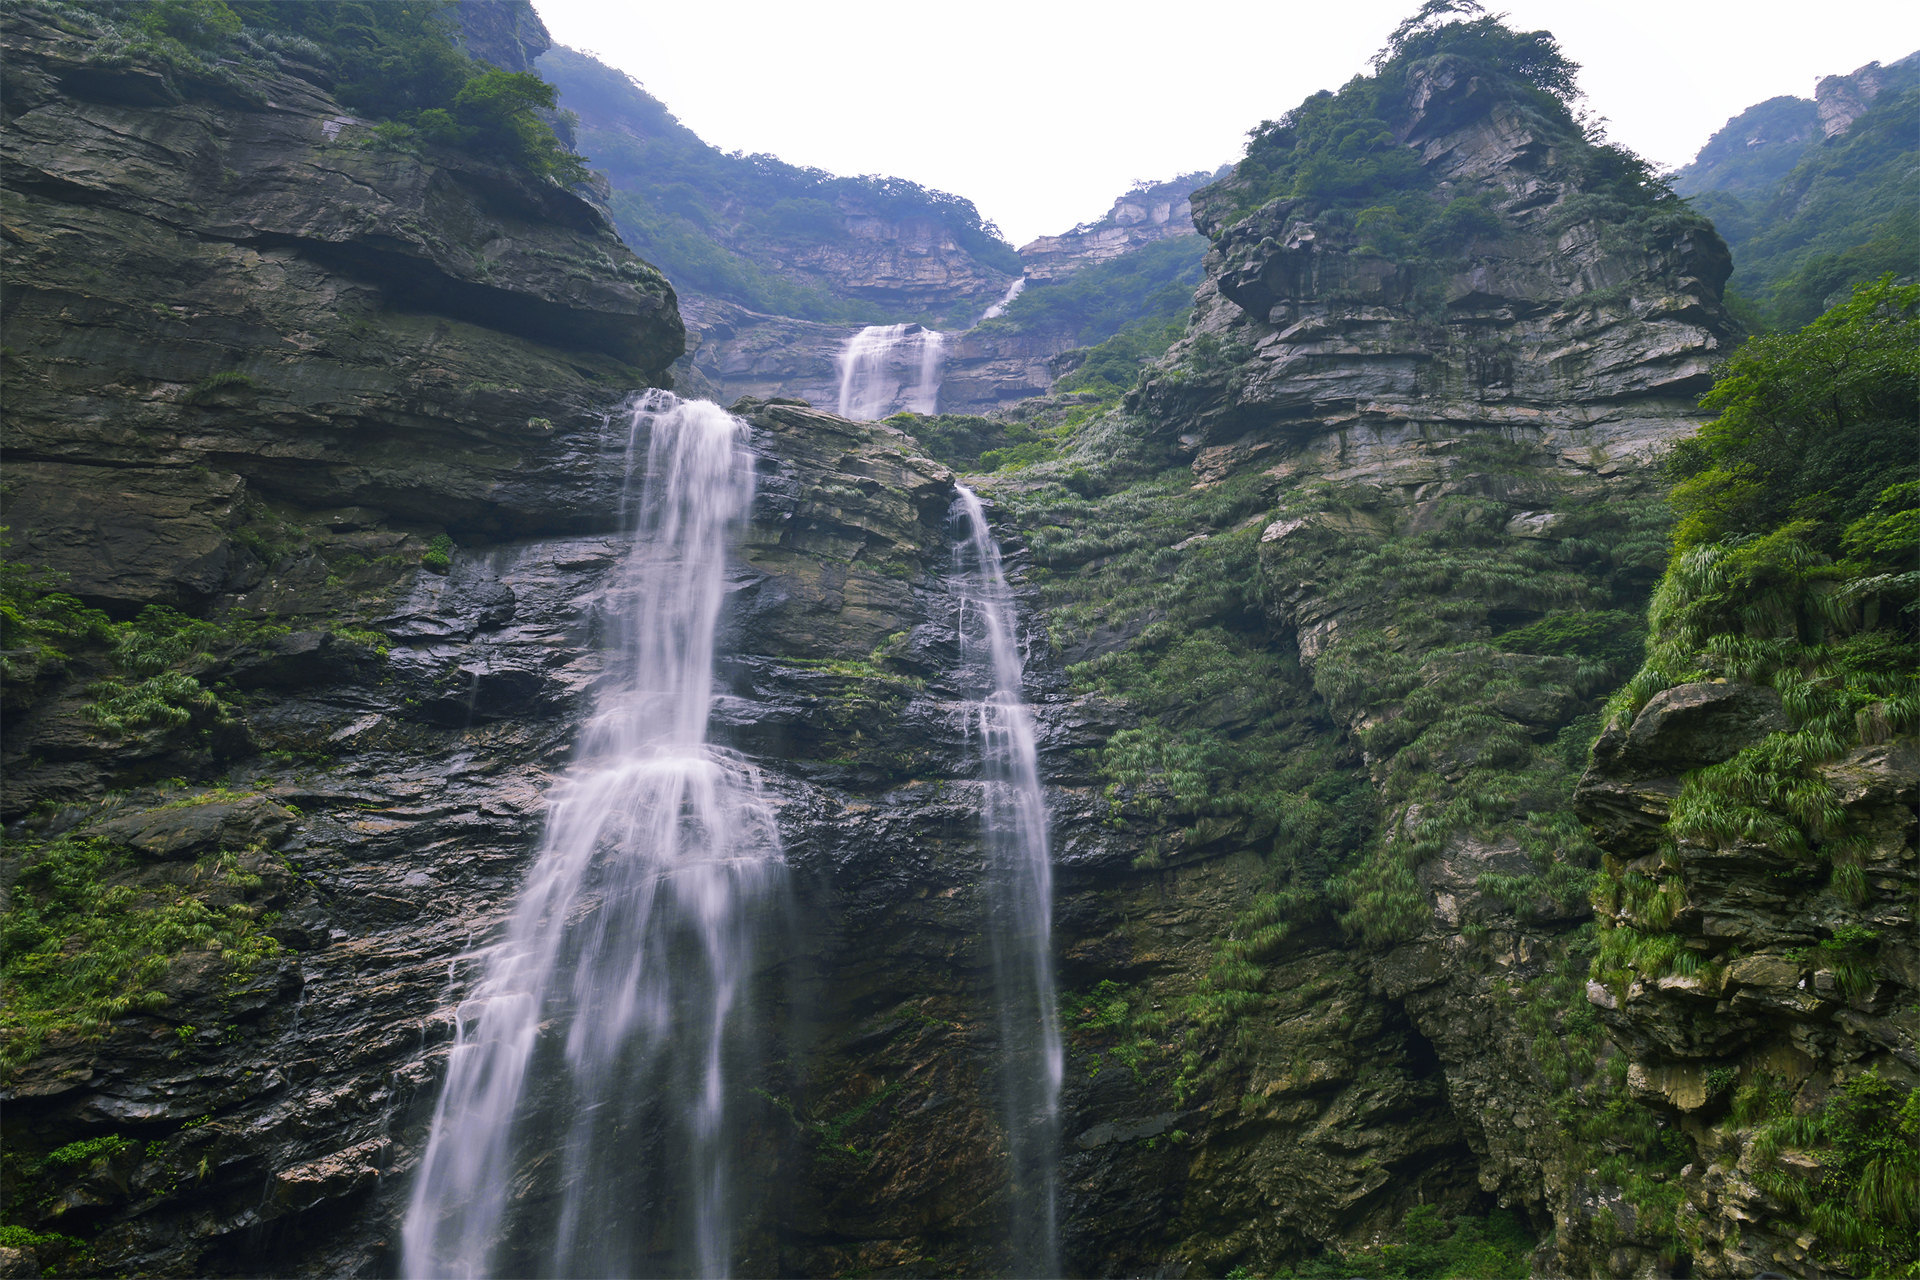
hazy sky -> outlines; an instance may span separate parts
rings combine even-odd
[[[1096,218],[1136,179],[1157,179],[1239,158],[1248,128],[1359,72],[1418,0],[1222,0],[1121,4],[994,0],[919,5],[873,0],[705,0],[701,3],[631,3],[627,0],[533,0],[557,42],[591,52],[636,78],[708,142],[845,174],[885,173],[967,196],[1016,244]],[[1730,115],[1780,93],[1811,97],[1815,79],[1920,49],[1920,4],[1894,0],[1509,0],[1487,6],[1520,28],[1548,27],[1575,62],[1591,109],[1608,119],[1611,137],[1665,167],[1683,164]]]

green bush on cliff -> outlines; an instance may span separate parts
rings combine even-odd
[[[1676,553],[1648,611],[1652,640],[1645,665],[1609,704],[1609,717],[1624,725],[1659,691],[1685,681],[1726,678],[1774,688],[1793,726],[1685,778],[1668,823],[1672,838],[1724,845],[1743,839],[1832,864],[1834,883],[1853,897],[1863,891],[1858,857],[1834,792],[1816,770],[1855,746],[1920,728],[1920,461],[1913,452],[1913,424],[1920,411],[1920,286],[1900,287],[1883,278],[1798,333],[1755,339],[1729,360],[1703,405],[1719,414],[1675,452]]]
[[[449,106],[424,109],[413,118],[414,127],[429,140],[514,162],[532,172],[569,184],[584,181],[588,175],[582,158],[566,149],[536,112],[555,107],[555,88],[536,75],[489,69],[472,76],[459,89]]]
[[[11,693],[67,661],[75,647],[110,642],[113,626],[105,614],[56,589],[60,584],[52,574],[41,572],[26,563],[0,560],[0,676]],[[0,547],[6,546],[6,528],[0,525]]]
[[[1537,1244],[1518,1215],[1510,1210],[1496,1210],[1484,1217],[1462,1214],[1446,1218],[1434,1205],[1422,1204],[1412,1207],[1383,1242],[1367,1248],[1332,1254],[1272,1273],[1273,1280],[1443,1280],[1471,1277],[1475,1280],[1521,1280],[1529,1274],[1528,1257]],[[1229,1279],[1251,1275],[1243,1268],[1229,1273]]]
[[[1792,1206],[1838,1255],[1852,1274],[1867,1276],[1911,1276],[1920,1273],[1920,1092],[1870,1071],[1847,1080],[1817,1109],[1796,1113],[1783,1090],[1767,1090],[1760,1081],[1745,1087],[1736,1103],[1739,1119],[1757,1123],[1751,1140],[1757,1182],[1769,1194]],[[1789,1151],[1801,1153],[1800,1161],[1790,1164],[1781,1157]]]
[[[1433,266],[1454,267],[1475,239],[1498,231],[1503,220],[1487,195],[1453,193],[1403,138],[1421,116],[1431,132],[1457,127],[1498,107],[1516,117],[1553,151],[1553,174],[1571,189],[1555,216],[1559,223],[1582,222],[1638,247],[1652,225],[1670,230],[1708,227],[1639,156],[1605,141],[1598,127],[1574,116],[1577,68],[1547,31],[1514,31],[1473,0],[1430,0],[1401,25],[1374,61],[1374,75],[1355,77],[1336,92],[1318,92],[1282,117],[1251,130],[1246,155],[1222,190],[1237,212],[1248,212],[1274,199],[1292,201],[1291,215],[1351,235],[1354,249],[1384,255],[1415,271],[1413,299],[1424,306]],[[1448,105],[1448,86],[1473,86]]]
[[[1681,517],[1674,540],[1679,552],[1725,538],[1774,535],[1791,521],[1810,521],[1799,536],[1828,557],[1842,552],[1842,532],[1879,502],[1888,486],[1920,480],[1920,456],[1914,448],[1914,423],[1920,419],[1920,285],[1897,286],[1886,277],[1857,289],[1851,297],[1796,333],[1761,337],[1748,342],[1726,362],[1701,407],[1716,415],[1696,436],[1677,445],[1670,468],[1679,482],[1672,500]]]
[[[1719,847],[1762,846],[1799,861],[1805,870],[1782,881],[1816,893],[1824,879],[1842,900],[1866,901],[1862,842],[1823,767],[1856,748],[1920,729],[1920,465],[1911,446],[1920,396],[1920,288],[1882,279],[1797,333],[1755,339],[1728,361],[1703,404],[1718,415],[1674,454],[1675,552],[1650,608],[1646,663],[1608,705],[1609,719],[1623,727],[1660,691],[1684,682],[1727,679],[1775,690],[1789,724],[1723,761],[1685,774],[1666,823],[1667,853],[1680,841]],[[1756,1128],[1755,1159],[1759,1182],[1856,1274],[1908,1274],[1914,1263],[1920,1169],[1913,1151],[1920,1101],[1870,1074],[1848,1083],[1824,1108],[1794,1113],[1787,1093],[1751,1081],[1736,1093],[1730,1124]],[[1702,973],[1717,963],[1706,939],[1681,937],[1671,929],[1688,892],[1671,857],[1643,873],[1609,862],[1595,896],[1601,933],[1590,975],[1621,994],[1634,979]],[[1874,987],[1875,931],[1842,921],[1816,950],[1845,998]],[[1781,1163],[1787,1148],[1806,1152],[1814,1162]]]

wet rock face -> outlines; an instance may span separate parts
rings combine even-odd
[[[138,64],[115,69],[86,62],[84,46],[25,9],[7,15],[4,166],[9,234],[6,387],[10,517],[17,558],[53,566],[83,598],[122,607],[153,600],[199,605],[245,577],[230,536],[259,502],[363,509],[397,523],[503,533],[604,526],[608,494],[596,451],[604,409],[633,387],[659,381],[682,348],[683,330],[669,285],[621,245],[596,209],[571,193],[452,151],[419,156],[383,147],[373,126],[290,74],[262,78],[252,96],[178,91]]]
[[[204,675],[246,689],[238,708],[249,751],[201,769],[184,789],[135,785],[102,795],[100,781],[129,744],[74,734],[79,795],[33,829],[102,840],[150,877],[191,876],[195,858],[237,849],[261,882],[248,892],[283,948],[236,986],[213,954],[187,951],[171,966],[161,1008],[120,1018],[104,1039],[59,1039],[4,1083],[11,1148],[38,1155],[78,1139],[116,1135],[129,1143],[120,1165],[18,1188],[37,1227],[87,1237],[97,1266],[159,1274],[387,1274],[462,1001],[537,849],[544,801],[593,702],[623,539],[590,533],[457,548],[445,576],[407,564],[378,590],[361,590],[359,626],[386,637],[384,655],[317,625],[292,630]],[[761,766],[789,866],[784,908],[763,932],[754,1013],[770,1051],[740,1068],[741,1268],[751,1274],[812,1274],[926,1264],[973,1275],[1005,1270],[1006,1177],[985,910],[977,764],[954,688],[956,604],[949,595],[951,476],[898,432],[789,405],[742,402],[759,464],[756,500],[730,586],[713,733]],[[1070,771],[1103,722],[1048,691],[1058,672],[1035,681],[1055,781],[1086,785]],[[286,617],[323,613],[336,599],[320,581],[285,568],[264,586]],[[1079,805],[1062,836],[1090,868],[1126,860]],[[1131,1132],[1087,1147],[1108,1163],[1138,1146]],[[539,1149],[526,1169],[501,1171],[532,1195],[543,1185]],[[21,727],[21,733],[79,720],[71,704]],[[600,449],[625,446],[617,417]]]

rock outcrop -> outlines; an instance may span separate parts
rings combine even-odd
[[[1920,67],[1920,54],[1914,54],[1883,67],[1876,60],[1848,74],[1823,77],[1816,85],[1814,105],[1822,138],[1829,139],[1845,133],[1883,90],[1895,86],[1904,87],[1912,82]]]
[[[1278,198],[1245,215],[1234,212],[1239,177],[1195,194],[1195,221],[1215,242],[1190,335],[1169,354],[1181,377],[1151,379],[1130,407],[1178,429],[1188,448],[1226,444],[1248,433],[1324,440],[1330,425],[1354,441],[1393,434],[1422,423],[1498,426],[1531,433],[1552,432],[1565,448],[1613,458],[1644,457],[1688,423],[1728,326],[1718,293],[1732,267],[1724,246],[1703,221],[1685,218],[1581,214],[1583,190],[1547,141],[1516,112],[1472,110],[1477,81],[1441,73],[1417,89],[1426,104],[1404,132],[1442,197],[1487,196],[1498,216],[1472,233],[1457,263],[1410,263],[1369,245],[1353,230],[1301,216],[1299,201]],[[1446,123],[1464,112],[1466,127]]]
[[[510,530],[604,525],[608,494],[593,450],[604,408],[631,387],[663,380],[684,337],[671,287],[622,245],[595,207],[560,187],[461,153],[400,150],[292,72],[264,73],[240,94],[140,60],[101,61],[47,9],[15,7],[6,22],[6,433],[14,557],[57,569],[83,598],[122,607],[146,601],[197,603],[259,579],[265,567],[233,544],[263,502],[361,512],[411,529]]]
[[[1829,1274],[1848,1242],[1813,1224],[1782,1193],[1779,1178],[1818,1177],[1817,1154],[1771,1151],[1758,1139],[1765,1124],[1787,1114],[1817,1115],[1861,1080],[1920,1081],[1920,1030],[1911,1015],[1920,981],[1920,950],[1915,944],[1916,883],[1920,881],[1920,747],[1909,736],[1860,746],[1817,769],[1818,783],[1835,797],[1829,830],[1850,836],[1849,851],[1810,856],[1760,839],[1711,840],[1675,834],[1668,821],[1686,773],[1727,759],[1789,725],[1774,689],[1725,682],[1681,685],[1656,695],[1630,723],[1601,736],[1577,800],[1618,877],[1658,878],[1678,896],[1659,933],[1674,939],[1689,962],[1666,973],[1623,970],[1614,981],[1590,982],[1586,996],[1629,1061],[1629,1083],[1636,1097],[1686,1136],[1689,1153],[1677,1176],[1680,1225],[1693,1244],[1694,1274],[1731,1278],[1774,1270],[1796,1275]],[[1858,868],[1857,890],[1829,874],[1828,861],[1843,857]],[[1617,916],[1622,925],[1647,923],[1623,901]]]
[[[1143,184],[1118,197],[1106,216],[1057,235],[1040,237],[1020,247],[1025,279],[1037,283],[1056,281],[1086,266],[1111,260],[1160,239],[1194,234],[1191,195],[1198,188],[1227,176],[1232,165],[1215,172],[1198,171],[1161,183]]]

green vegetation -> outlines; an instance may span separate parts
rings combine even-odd
[[[422,567],[437,575],[447,575],[450,571],[452,554],[454,545],[449,535],[440,532],[431,538],[421,560]]]
[[[1064,430],[1029,418],[1040,453],[1007,473],[996,494],[1026,535],[1057,649],[1082,658],[1069,668],[1077,689],[1123,700],[1138,722],[1114,733],[1097,757],[1110,823],[1142,832],[1144,872],[1241,851],[1257,854],[1263,868],[1194,986],[1172,993],[1102,987],[1063,1004],[1063,1021],[1091,1069],[1113,1062],[1187,1100],[1222,1086],[1247,1056],[1250,1020],[1296,994],[1272,988],[1272,973],[1307,931],[1386,946],[1424,927],[1433,915],[1414,870],[1456,842],[1473,841],[1522,853],[1530,867],[1481,879],[1485,905],[1460,927],[1473,938],[1502,923],[1583,914],[1597,850],[1569,812],[1573,784],[1600,724],[1592,701],[1641,660],[1639,612],[1667,554],[1666,504],[1641,492],[1561,513],[1547,537],[1515,536],[1506,504],[1470,496],[1480,476],[1509,484],[1553,463],[1525,446],[1475,438],[1452,446],[1459,495],[1431,504],[1418,531],[1395,527],[1405,513],[1370,488],[1287,484],[1254,465],[1199,487],[1190,468],[1164,469],[1151,432],[1108,404]],[[1585,1043],[1584,1058],[1541,1066],[1567,1089],[1590,1087],[1599,1034],[1584,1001],[1584,954],[1543,1007],[1539,1044]],[[1303,663],[1300,630],[1328,613],[1341,620]]]
[[[1839,796],[1818,768],[1856,747],[1920,728],[1920,484],[1911,433],[1920,407],[1920,287],[1872,283],[1797,334],[1754,339],[1726,363],[1704,406],[1718,415],[1674,454],[1675,553],[1649,609],[1650,640],[1645,664],[1607,706],[1613,723],[1624,726],[1657,692],[1683,682],[1717,679],[1771,687],[1790,724],[1717,764],[1688,772],[1670,811],[1658,865],[1630,871],[1610,855],[1594,895],[1601,929],[1590,975],[1622,994],[1635,977],[1711,974],[1730,958],[1723,941],[1675,934],[1671,926],[1687,896],[1677,846],[1761,845],[1801,865],[1808,891],[1828,885],[1839,903],[1867,901],[1860,846]],[[1760,1182],[1853,1274],[1909,1274],[1917,1259],[1915,1203],[1920,1203],[1920,1156],[1914,1155],[1920,1097],[1869,1072],[1848,1082],[1824,1105],[1811,1109],[1776,1082],[1752,1078],[1739,1087],[1716,1142],[1750,1130]],[[1782,958],[1829,971],[1842,999],[1872,991],[1880,937],[1876,929],[1842,920],[1823,925],[1829,936]],[[1637,1165],[1611,1175],[1657,1209],[1678,1194]],[[1728,1067],[1707,1082],[1714,1097],[1725,1095],[1738,1076]],[[1790,1149],[1810,1159],[1782,1160]]]
[[[836,292],[819,275],[794,262],[819,245],[858,246],[849,225],[861,218],[925,219],[983,264],[1015,275],[1021,270],[1019,258],[969,201],[893,177],[841,177],[785,163],[772,156],[725,153],[701,140],[635,81],[584,54],[554,48],[539,63],[559,87],[563,104],[578,116],[579,145],[595,167],[605,172],[612,187],[611,207],[622,238],[682,289],[705,293],[763,312],[824,321],[868,323],[891,319],[865,298]],[[970,322],[972,315],[927,318]]]
[[[1736,1128],[1751,1127],[1752,1150],[1761,1189],[1787,1204],[1824,1239],[1849,1273],[1865,1276],[1908,1276],[1920,1274],[1920,1092],[1868,1072],[1847,1080],[1817,1109],[1795,1111],[1790,1093],[1776,1081],[1763,1075],[1738,1089],[1730,1120]],[[1802,1157],[1795,1163],[1782,1158],[1791,1151]]]
[[[85,58],[103,66],[141,65],[158,71],[185,97],[210,87],[257,100],[263,74],[286,71],[317,82],[354,110],[385,125],[378,134],[385,145],[408,146],[421,138],[518,167],[535,176],[572,184],[587,177],[580,157],[569,152],[540,113],[553,107],[554,89],[534,75],[497,70],[471,58],[461,48],[452,0],[299,0],[27,0],[55,24],[88,41]]]
[[[1499,1209],[1483,1217],[1461,1214],[1446,1219],[1434,1205],[1420,1204],[1408,1210],[1390,1241],[1352,1252],[1331,1254],[1271,1273],[1271,1280],[1521,1280],[1529,1274],[1529,1256],[1537,1243],[1516,1213]],[[1242,1267],[1228,1273],[1229,1280],[1254,1280],[1253,1274]]]
[[[210,398],[223,391],[251,391],[257,389],[258,383],[249,375],[239,370],[226,370],[214,374],[194,386],[185,398],[188,403],[197,403]]]
[[[52,575],[38,572],[25,563],[0,560],[0,678],[5,684],[5,705],[10,709],[30,690],[32,683],[43,674],[60,669],[80,647],[110,642],[114,631],[105,614],[56,589],[60,584]],[[0,526],[0,548],[5,545],[6,528]]]
[[[980,325],[982,333],[1004,332],[1064,336],[1088,349],[1071,351],[1059,359],[1076,364],[1055,387],[1062,392],[1085,391],[1114,394],[1128,389],[1142,365],[1159,357],[1184,329],[1194,290],[1200,282],[1207,240],[1197,235],[1161,239],[1113,259],[1085,267],[1058,281],[1030,284],[999,316]]]
[[[1920,480],[1920,455],[1914,450],[1914,428],[1920,408],[1920,286],[1897,286],[1887,278],[1857,289],[1850,298],[1797,333],[1758,338],[1742,347],[1724,366],[1701,408],[1717,415],[1695,437],[1677,446],[1672,468],[1680,483],[1673,500],[1682,518],[1674,539],[1678,553],[1737,536],[1772,537],[1794,520],[1810,523],[1796,538],[1823,555],[1838,555],[1849,538],[1893,566],[1913,544],[1899,541],[1912,535],[1914,517],[1886,514],[1857,526],[1870,509],[1885,508],[1888,488]]]
[[[33,1231],[23,1226],[9,1224],[0,1226],[0,1248],[20,1249],[43,1264],[42,1274],[50,1276],[87,1274],[92,1270],[90,1246],[86,1242],[75,1237],[59,1233]]]
[[[48,1035],[101,1035],[118,1016],[163,1007],[169,998],[161,988],[178,955],[191,949],[220,953],[227,984],[244,983],[260,962],[278,954],[279,944],[262,931],[267,921],[243,896],[261,883],[233,853],[214,854],[195,863],[184,881],[143,866],[135,857],[92,838],[62,837],[45,843],[9,844],[4,853],[19,866],[0,927],[0,1064],[14,1069],[35,1055]]]
[[[1648,222],[1702,224],[1637,155],[1606,142],[1572,114],[1577,66],[1566,58],[1549,32],[1514,32],[1472,0],[1430,0],[1401,25],[1375,60],[1375,75],[1356,77],[1337,92],[1315,94],[1278,121],[1264,122],[1251,132],[1247,155],[1223,189],[1237,211],[1248,212],[1274,199],[1292,201],[1291,215],[1352,233],[1361,247],[1412,265],[1449,258],[1501,222],[1483,195],[1455,193],[1440,186],[1414,149],[1398,141],[1414,118],[1421,85],[1472,81],[1475,91],[1456,106],[1425,104],[1430,132],[1465,122],[1445,115],[1449,110],[1480,115],[1498,107],[1516,116],[1554,149],[1554,176],[1582,193],[1560,215],[1606,226],[1610,234],[1635,238]]]
[[[1759,104],[1728,123],[1675,178],[1675,186],[1714,222],[1735,256],[1730,287],[1753,326],[1792,328],[1809,323],[1853,288],[1889,272],[1910,281],[1920,270],[1920,212],[1915,211],[1914,184],[1920,157],[1913,121],[1920,116],[1920,60],[1908,59],[1885,70],[1882,91],[1844,134],[1822,139],[1812,101],[1781,97]]]
[[[1669,838],[1723,846],[1741,839],[1828,865],[1834,885],[1856,900],[1864,892],[1858,852],[1832,787],[1816,770],[1861,742],[1879,742],[1920,725],[1920,568],[1920,464],[1912,450],[1912,425],[1920,411],[1920,286],[1897,287],[1882,279],[1797,334],[1756,339],[1734,355],[1703,404],[1719,414],[1675,453],[1676,553],[1649,609],[1652,640],[1644,666],[1609,703],[1608,716],[1624,725],[1659,691],[1687,681],[1722,679],[1773,687],[1792,726],[1686,777],[1669,817]],[[1641,883],[1617,873],[1604,901],[1631,907],[1631,919],[1603,943],[1601,962],[1616,983],[1631,968],[1653,976],[1694,959],[1662,932],[1681,887],[1666,877]]]

